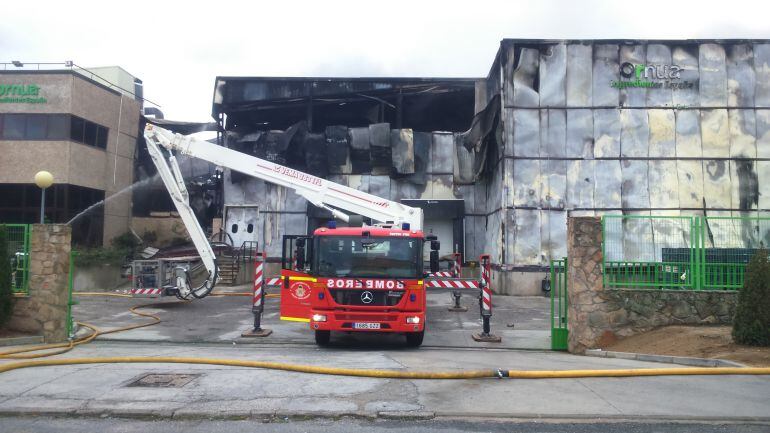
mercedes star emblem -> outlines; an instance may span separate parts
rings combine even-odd
[[[374,299],[372,292],[368,291],[364,291],[361,295],[361,301],[366,304],[367,304],[371,303]]]

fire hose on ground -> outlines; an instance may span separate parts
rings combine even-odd
[[[607,377],[679,376],[704,375],[770,375],[770,368],[744,368],[734,367],[712,368],[669,368],[602,370],[517,370],[495,369],[436,372],[414,372],[394,370],[373,370],[340,368],[260,361],[209,358],[183,357],[96,357],[23,361],[4,364],[0,365],[0,373],[23,368],[49,366],[118,363],[155,363],[198,364],[256,368],[313,374],[392,379],[471,379],[494,378],[533,379]]]

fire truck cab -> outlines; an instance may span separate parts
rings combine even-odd
[[[424,282],[426,274],[423,262],[423,246],[428,240],[431,248],[431,269],[438,268],[438,240],[426,238],[420,230],[411,230],[407,224],[397,228],[389,225],[336,228],[332,222],[329,227],[316,229],[311,237],[285,237],[281,276],[281,319],[306,322],[315,333],[316,344],[325,345],[330,341],[331,331],[403,333],[409,346],[418,346],[422,344],[425,328],[426,297]]]

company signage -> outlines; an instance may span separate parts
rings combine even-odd
[[[619,72],[622,79],[617,81],[611,81],[610,86],[614,88],[648,88],[655,89],[659,88],[674,89],[687,89],[692,88],[696,85],[694,81],[681,80],[681,74],[682,68],[677,65],[643,64],[633,64],[629,62],[620,63]]]
[[[40,95],[40,87],[35,84],[0,84],[0,103],[18,103],[41,104],[47,103],[47,99]]]

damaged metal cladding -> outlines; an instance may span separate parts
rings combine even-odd
[[[387,114],[399,104],[382,104],[379,117],[369,121],[296,131],[290,138],[277,131],[227,131],[227,144],[292,164],[303,163],[296,167],[388,199],[464,200],[464,257],[491,254],[497,291],[522,294],[539,294],[533,278],[513,281],[527,271],[543,272],[551,259],[561,258],[566,252],[566,219],[571,215],[621,214],[647,216],[705,215],[710,216],[770,216],[770,41],[643,41],[637,40],[589,41],[504,40],[487,78],[474,81],[475,97],[467,101],[476,112],[449,131],[414,128]],[[289,202],[266,222],[266,238],[276,235],[275,226],[289,234],[300,234],[307,226],[305,203],[242,183],[242,192],[226,191],[226,201],[259,202],[281,200]],[[677,247],[687,235],[683,228],[642,219],[628,221],[621,236],[622,252],[657,260],[661,249],[642,250],[632,239],[660,239]],[[758,232],[755,224],[749,222],[735,230],[747,246],[770,235]],[[291,146],[300,146],[299,158],[291,154]],[[714,222],[713,237],[720,235]]]
[[[564,236],[560,234],[567,214],[692,215],[769,216],[770,163],[763,160],[770,156],[770,47],[767,41],[654,41],[616,41],[612,43],[584,41],[511,41],[504,41],[497,65],[503,72],[504,159],[511,161],[499,166],[505,171],[503,191],[490,191],[506,196],[505,250],[504,269],[523,269],[561,257]],[[671,238],[672,228],[645,219],[628,222],[627,235]],[[637,251],[631,240],[623,245],[630,253],[654,259],[656,251]],[[739,229],[747,245],[751,242],[751,227]],[[533,224],[542,226],[539,232],[522,229]]]

